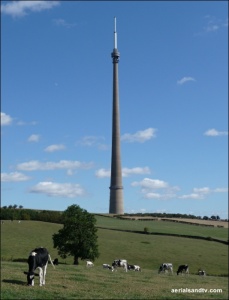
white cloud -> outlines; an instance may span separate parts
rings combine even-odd
[[[190,194],[184,195],[177,197],[180,199],[204,199],[204,195],[201,193],[192,193]]]
[[[182,85],[187,82],[190,81],[196,81],[195,78],[191,77],[183,77],[183,78],[177,81],[178,86],[179,85]]]
[[[219,25],[215,24],[208,24],[204,29],[204,31],[209,32],[213,32],[217,31],[220,27]]]
[[[150,169],[147,167],[142,168],[140,167],[137,167],[133,168],[123,168],[122,171],[122,176],[124,177],[128,177],[132,175],[139,175],[146,174],[150,174]],[[96,177],[101,178],[110,177],[111,175],[111,171],[109,170],[104,169],[100,169],[95,172]]]
[[[140,167],[137,167],[133,168],[124,168],[122,169],[122,173],[123,177],[127,177],[131,175],[136,175],[149,174],[151,173],[149,168],[147,167],[142,168]]]
[[[213,192],[220,193],[228,193],[228,188],[217,188],[213,190]]]
[[[205,16],[205,20],[207,20],[207,24],[203,27],[203,32],[207,33],[211,32],[215,32],[219,30],[222,26],[224,26],[223,22],[219,19],[218,19],[215,17],[210,15],[206,15],[208,16]]]
[[[160,180],[156,179],[144,178],[142,181],[138,182],[132,182],[132,186],[137,187],[135,186],[140,186],[141,188],[141,192],[144,198],[149,199],[156,199],[165,200],[170,199],[176,197],[176,193],[175,192],[179,190],[179,188],[175,186],[174,187],[170,186],[167,182]]]
[[[69,23],[65,20],[60,18],[58,19],[54,19],[53,21],[55,25],[60,26],[67,28],[71,28],[76,26],[78,24],[74,23]]]
[[[144,142],[153,138],[156,136],[156,131],[158,130],[153,128],[149,128],[142,131],[137,131],[136,133],[132,134],[127,133],[122,136],[121,139],[122,141],[131,142],[137,142],[144,143]]]
[[[211,192],[211,191],[209,187],[204,187],[202,188],[193,188],[193,192],[195,193],[202,194],[207,194]]]
[[[89,169],[93,167],[93,163],[85,163],[77,161],[74,161],[62,160],[58,162],[41,162],[34,160],[35,161],[31,161],[18,164],[17,167],[18,170],[30,171],[47,170],[65,169],[69,170],[76,169]]]
[[[22,17],[26,15],[31,12],[39,12],[45,10],[50,9],[60,4],[60,1],[10,1],[9,3],[3,4],[1,6],[1,13],[9,15],[12,17]]]
[[[30,179],[29,177],[19,172],[12,172],[10,173],[1,173],[1,181],[4,182],[15,182],[26,181]]]
[[[73,198],[80,197],[85,195],[85,190],[78,184],[64,183],[46,182],[40,182],[29,190],[31,193],[35,193],[44,194],[50,197],[58,197]]]
[[[37,122],[36,121],[28,122],[28,123],[23,121],[19,121],[18,120],[17,125],[20,126],[33,125],[31,126],[37,125]]]
[[[197,36],[201,36],[207,34],[215,33],[222,29],[222,28],[227,27],[228,27],[228,19],[224,20],[219,19],[214,16],[209,15],[205,15],[207,16],[204,16],[204,23],[203,27],[201,31],[195,34]]]
[[[130,185],[135,186],[141,186],[141,188],[148,189],[161,189],[166,188],[168,187],[168,183],[165,182],[157,179],[144,178],[142,181],[138,182],[134,182]]]
[[[150,193],[146,193],[145,198],[150,199],[162,199],[163,197],[163,195],[158,193],[148,192]]]
[[[92,147],[96,147],[100,150],[107,150],[110,148],[105,144],[101,142],[104,141],[104,137],[98,136],[86,136],[81,139],[81,140],[76,143],[79,144],[82,146]]]
[[[98,140],[102,139],[102,137],[90,136],[87,136],[83,137],[79,143],[84,146],[89,146],[89,147],[93,146],[98,143]]]
[[[95,173],[96,177],[101,178],[110,177],[111,173],[111,171],[110,170],[102,169],[104,168],[97,170]]]
[[[214,193],[221,193],[228,192],[228,188],[221,188],[211,189],[208,187],[205,187],[201,188],[193,188],[193,192],[192,193],[183,195],[178,197],[180,199],[205,199],[207,195]]]
[[[11,125],[9,124],[11,124],[13,119],[9,116],[11,115],[7,115],[6,113],[1,112],[1,126]]]
[[[214,129],[210,129],[205,132],[204,135],[209,136],[223,136],[228,135],[228,131],[219,131],[213,128]]]
[[[62,144],[53,144],[55,145],[51,145],[45,148],[44,151],[47,152],[53,152],[63,150],[67,148]]]
[[[27,141],[30,142],[38,142],[40,139],[40,135],[36,134],[32,134],[28,139]]]

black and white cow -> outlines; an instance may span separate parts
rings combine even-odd
[[[34,279],[35,275],[38,276],[39,276],[40,282],[40,286],[45,285],[45,279],[46,271],[48,263],[48,258],[55,269],[55,266],[54,266],[50,256],[46,248],[40,247],[42,248],[37,248],[31,251],[30,255],[29,253],[28,262],[29,268],[28,272],[25,272],[23,273],[27,275],[27,284],[30,286],[34,286]],[[37,268],[39,269],[39,275],[38,275],[34,273]]]
[[[199,269],[198,271],[198,275],[202,276],[206,276],[206,271]]]
[[[189,269],[188,265],[180,265],[177,272],[177,276],[180,272],[181,273],[189,274]]]
[[[164,263],[160,265],[158,272],[159,274],[163,272],[163,273],[170,272],[172,275],[173,273],[173,267],[172,263]]]
[[[103,264],[103,268],[106,269],[108,269],[112,271],[113,272],[114,271],[114,267],[109,265],[110,264]]]
[[[120,259],[118,260],[114,260],[114,263],[113,261],[112,265],[114,268],[120,267],[123,267],[126,272],[127,272],[128,267],[126,266],[128,266],[127,261],[128,260]]]
[[[128,270],[138,271],[142,271],[141,270],[140,266],[136,265],[129,265],[128,263],[127,268],[128,266]]]

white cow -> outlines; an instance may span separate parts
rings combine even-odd
[[[135,267],[134,271],[141,271],[141,270],[140,266],[136,265],[134,265],[134,269]]]
[[[136,265],[129,265],[128,263],[128,270],[138,271],[142,271],[141,270],[140,266]]]
[[[93,267],[94,265],[91,261],[87,261],[86,264],[87,267]]]
[[[114,271],[114,267],[109,265],[110,264],[103,264],[103,268],[106,269],[108,269],[112,271],[113,272]]]
[[[112,265],[114,268],[119,267],[123,267],[126,272],[127,272],[128,267],[126,266],[128,266],[127,261],[128,260],[120,259],[118,260],[114,260],[114,263],[113,261]]]
[[[163,273],[171,272],[169,273],[173,274],[173,267],[172,263],[164,263],[162,264],[161,264],[159,268],[158,273],[165,272]]]

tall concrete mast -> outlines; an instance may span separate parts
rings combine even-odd
[[[121,160],[120,137],[120,125],[119,102],[119,96],[118,73],[118,65],[120,54],[118,51],[117,46],[116,18],[114,18],[114,48],[111,54],[113,65],[113,102],[112,125],[112,145],[111,168],[110,193],[110,201],[109,214],[124,214],[123,201],[123,197],[122,174]]]

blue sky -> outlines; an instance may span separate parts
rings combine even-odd
[[[121,143],[124,195],[124,208],[126,213],[151,212],[183,213],[204,216],[218,215],[222,218],[228,218],[228,1],[210,1],[165,1],[104,1],[98,2],[78,1],[1,1],[2,26],[1,31],[1,144],[1,205],[21,205],[26,208],[65,210],[70,204],[77,204],[90,212],[105,213],[109,212],[111,150],[112,100],[112,67],[111,53],[113,49],[114,15],[117,19],[118,49],[120,53],[119,76]]]

